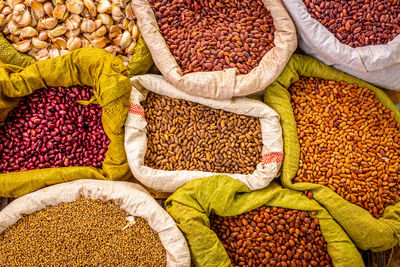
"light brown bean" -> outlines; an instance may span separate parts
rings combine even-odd
[[[296,122],[301,151],[299,168],[294,182],[304,182],[317,183],[328,187],[345,199],[367,210],[375,217],[380,217],[385,207],[399,202],[400,184],[400,123],[394,120],[394,113],[383,105],[375,96],[373,91],[367,88],[360,88],[355,84],[324,80],[317,78],[302,78],[289,88],[292,98],[292,104]],[[307,192],[308,198],[313,196]]]

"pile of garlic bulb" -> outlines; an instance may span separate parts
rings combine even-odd
[[[130,0],[65,0],[54,0],[50,1],[42,0],[0,0],[0,30],[19,52],[25,52],[39,60],[55,57],[66,54],[73,50],[83,47],[92,47],[103,48],[108,52],[119,56],[125,64],[131,59],[139,34],[139,29],[135,22],[135,18]]]

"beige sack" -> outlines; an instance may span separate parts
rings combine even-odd
[[[260,101],[243,97],[226,100],[218,100],[189,95],[189,94],[179,90],[171,84],[166,81],[164,77],[157,75],[142,75],[131,78],[132,89],[131,96],[131,107],[125,125],[125,148],[130,168],[135,178],[147,186],[157,191],[166,192],[173,192],[188,182],[194,179],[211,176],[219,174],[225,174],[245,184],[249,189],[254,190],[260,189],[268,186],[271,181],[278,176],[283,160],[283,146],[282,131],[278,114],[267,105]],[[147,149],[147,142],[146,129],[147,123],[144,116],[144,111],[140,104],[141,101],[145,100],[144,96],[140,93],[144,88],[155,93],[177,99],[181,99],[201,104],[216,109],[221,109],[228,112],[259,118],[261,126],[262,141],[263,145],[262,150],[262,161],[258,163],[256,170],[252,173],[247,175],[237,173],[233,174],[187,170],[167,171],[158,169],[154,169],[144,165],[144,160]]]
[[[144,39],[152,55],[155,64],[168,81],[176,87],[190,94],[209,98],[220,99],[227,99],[236,96],[245,96],[263,90],[275,80],[279,75],[295,50],[297,46],[297,40],[295,27],[289,15],[280,0],[263,0],[263,3],[272,15],[275,28],[275,37],[274,41],[275,45],[262,59],[259,65],[247,74],[238,74],[236,68],[221,70],[223,71],[201,72],[195,72],[183,75],[181,70],[161,34],[151,6],[147,0],[132,0],[137,19],[137,23]]]
[[[98,199],[104,201],[113,201],[118,204],[122,209],[132,215],[146,219],[150,227],[157,232],[163,245],[166,250],[167,256],[167,266],[190,266],[190,253],[185,238],[177,227],[174,221],[170,216],[150,195],[144,188],[139,185],[127,182],[110,181],[90,180],[85,179],[71,182],[54,185],[34,192],[21,197],[15,200],[0,212],[0,233],[10,226],[16,223],[25,214],[30,214],[43,209],[48,206],[53,205],[57,205],[63,202],[73,202],[81,196],[91,199]]]
[[[299,37],[299,46],[305,53],[318,59],[324,63],[346,73],[373,84],[377,86],[391,90],[400,91],[400,34],[391,41],[384,45],[369,45],[354,48],[342,43],[324,26],[312,17],[308,12],[307,8],[302,0],[283,0],[284,3],[295,23]]]

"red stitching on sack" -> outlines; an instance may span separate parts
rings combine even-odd
[[[283,161],[284,157],[284,153],[278,152],[271,152],[271,153],[264,155],[261,162],[262,165],[265,165],[273,163],[281,163]]]
[[[134,115],[138,115],[143,117],[144,119],[145,117],[144,110],[140,105],[136,104],[131,104],[129,111],[129,113],[130,113]]]

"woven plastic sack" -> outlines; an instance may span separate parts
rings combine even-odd
[[[144,117],[144,111],[140,104],[145,98],[140,92],[146,89],[155,93],[173,98],[186,100],[205,105],[212,108],[259,118],[260,119],[263,145],[262,152],[263,157],[261,162],[257,165],[257,169],[251,174],[247,175],[239,174],[229,174],[234,178],[244,183],[252,190],[264,188],[278,175],[283,157],[282,148],[283,150],[282,132],[276,112],[260,101],[244,98],[239,98],[231,100],[216,100],[193,96],[179,90],[167,82],[162,76],[152,75],[144,75],[131,78],[132,87],[131,98],[131,107],[125,125],[125,149],[127,154],[129,165],[134,176],[137,179],[145,185],[157,191],[168,192],[173,192],[187,182],[196,178],[211,176],[217,174],[209,172],[181,170],[177,171],[169,171],[154,169],[144,165],[144,157],[146,153],[147,147],[146,127],[147,123]]]
[[[214,213],[220,216],[235,216],[255,209],[263,205],[308,211],[315,211],[319,214],[311,217],[319,219],[321,231],[327,243],[327,249],[334,266],[349,267],[364,266],[361,256],[345,232],[335,221],[324,208],[319,205],[316,201],[308,199],[305,195],[300,192],[283,188],[276,183],[272,183],[266,188],[251,192],[244,184],[237,181],[228,176],[220,175],[212,177],[194,180],[179,189],[167,199],[165,206],[167,211],[174,219],[186,238],[191,252],[192,260],[196,266],[231,266],[230,260],[222,244],[215,233],[210,228],[209,214]]]
[[[70,54],[32,64],[25,68],[6,64],[0,65],[0,122],[4,121],[9,111],[17,105],[20,97],[28,95],[38,89],[56,86],[68,87],[78,85],[85,85],[93,87],[94,95],[92,99],[102,106],[102,120],[104,131],[111,141],[101,170],[91,167],[73,167],[51,168],[0,174],[0,196],[7,197],[17,197],[36,190],[47,185],[83,178],[117,180],[128,180],[131,176],[124,148],[124,124],[129,108],[129,95],[131,88],[129,79],[121,74],[127,70],[119,59],[101,49],[85,48],[74,51]]]
[[[365,82],[327,66],[321,62],[308,56],[293,55],[287,66],[278,79],[270,86],[265,90],[265,102],[277,111],[281,118],[281,122],[283,130],[285,158],[283,164],[281,180],[283,185],[292,189],[303,191],[307,190],[312,191],[314,199],[323,205],[345,230],[357,246],[364,250],[382,251],[392,248],[400,243],[400,202],[393,206],[386,207],[382,217],[378,219],[374,218],[369,212],[362,208],[345,200],[329,188],[322,185],[311,183],[293,183],[292,181],[296,174],[298,169],[300,154],[300,147],[297,134],[296,124],[290,100],[290,95],[287,89],[302,76],[309,77],[317,77],[328,80],[343,81],[357,84],[361,87],[368,88],[375,92],[375,96],[380,100],[383,105],[394,112],[396,121],[400,121],[400,113],[395,106],[383,91]]]
[[[0,212],[0,233],[15,223],[25,215],[28,215],[41,210],[49,206],[54,206],[62,203],[75,201],[81,196],[94,200],[111,201],[119,205],[119,207],[131,215],[141,217],[147,220],[150,227],[158,233],[161,242],[167,253],[167,266],[190,266],[190,253],[184,237],[169,214],[158,204],[144,188],[137,184],[127,182],[84,180],[75,181],[56,185],[45,188],[18,198],[12,202]]]
[[[137,18],[137,23],[145,41],[153,57],[154,62],[160,71],[167,80],[176,87],[190,94],[209,98],[220,99],[229,99],[235,96],[244,96],[256,92],[261,91],[276,79],[297,47],[296,31],[293,23],[289,15],[280,0],[263,0],[263,3],[270,12],[273,18],[275,29],[275,37],[274,41],[275,45],[262,59],[259,65],[247,74],[242,75],[238,73],[236,68],[227,69],[222,71],[204,72],[198,72],[182,75],[182,71],[174,58],[161,34],[151,6],[147,0],[132,0],[132,4]]]
[[[315,57],[327,64],[352,75],[381,87],[393,90],[400,91],[400,55],[400,35],[385,45],[370,45],[362,47],[353,48],[340,42],[331,32],[316,20],[312,18],[302,0],[282,0],[296,25],[297,32],[299,36],[299,46],[305,53]]]
[[[140,35],[132,57],[128,64],[128,75],[132,76],[146,73],[153,69],[154,65],[151,55],[141,35]],[[10,64],[22,67],[25,67],[32,64],[36,62],[35,58],[28,55],[20,52],[15,49],[4,36],[0,32],[0,61],[7,64]]]

